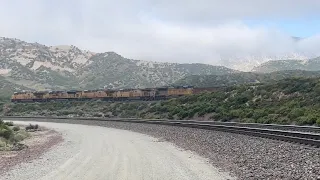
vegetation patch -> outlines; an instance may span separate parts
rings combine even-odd
[[[1,119],[0,122],[0,151],[7,150],[20,150],[24,147],[23,145],[18,142],[20,142],[26,138],[30,136],[31,135],[24,130],[23,130],[18,126],[13,126],[15,125],[11,122],[3,122]]]
[[[216,121],[234,121],[254,123],[269,123],[286,124],[309,125],[320,125],[320,78],[292,78],[285,79],[272,83],[249,85],[240,85],[227,87],[220,91],[209,93],[205,93],[194,95],[163,101],[156,101],[150,102],[146,101],[136,102],[113,102],[115,103],[101,101],[71,102],[26,103],[24,104],[20,103],[7,105],[7,115],[20,116],[33,115],[49,116],[93,117],[120,117],[124,118],[167,119],[210,119]]]

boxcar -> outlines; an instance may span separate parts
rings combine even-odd
[[[163,87],[159,88],[156,88],[155,93],[155,98],[156,100],[167,99],[168,95],[168,87]]]
[[[115,100],[119,100],[120,101],[125,100],[129,100],[130,95],[132,90],[130,89],[122,89],[115,92]]]
[[[219,88],[211,87],[213,88],[194,88],[193,90],[193,94],[197,94],[205,92],[215,92],[219,90]]]
[[[154,100],[155,98],[155,89],[134,89],[130,91],[129,99],[132,100]]]
[[[33,99],[35,99],[35,97],[33,93],[31,92],[20,92],[18,93],[16,92],[12,95],[11,100],[13,102],[33,102]]]
[[[179,96],[190,95],[194,92],[193,91],[192,92],[193,88],[187,87],[172,87],[174,88],[169,88],[168,91],[168,96],[176,97]]]

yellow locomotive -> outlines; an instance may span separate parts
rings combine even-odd
[[[107,89],[97,90],[89,90],[79,91],[75,90],[69,91],[46,91],[24,92],[17,92],[12,95],[11,100],[13,102],[38,102],[57,101],[88,100],[100,99],[106,101],[121,101],[144,100],[159,100],[195,94],[205,91],[212,91],[216,88],[211,89],[205,88],[194,88],[190,86],[183,86],[181,87],[168,87],[156,88],[134,89],[127,89],[111,90]]]

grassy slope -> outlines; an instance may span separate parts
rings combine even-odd
[[[68,115],[89,116],[100,116],[131,117],[154,118],[185,119],[197,119],[204,117],[219,121],[236,121],[266,123],[293,124],[300,124],[311,125],[316,124],[320,125],[320,113],[318,110],[320,107],[320,78],[309,79],[301,78],[292,78],[290,79],[284,79],[272,84],[259,85],[253,86],[245,85],[241,85],[228,88],[221,92],[200,94],[166,101],[154,102],[149,102],[111,103],[98,101],[86,102],[53,102],[42,104],[10,104],[10,108],[9,115],[53,115],[64,116]]]

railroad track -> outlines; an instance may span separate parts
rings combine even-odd
[[[75,120],[84,120],[107,121],[127,122],[134,123],[143,123],[165,125],[186,127],[193,128],[222,131],[241,134],[266,138],[296,143],[308,145],[315,147],[320,147],[320,127],[304,126],[285,125],[265,124],[243,123],[222,122],[208,121],[202,121],[180,120],[165,120],[151,119],[145,120],[133,118],[132,119],[112,118],[114,119],[94,118],[84,118],[48,117],[2,117],[3,119],[14,120],[39,120],[43,119],[52,120],[66,119]]]

